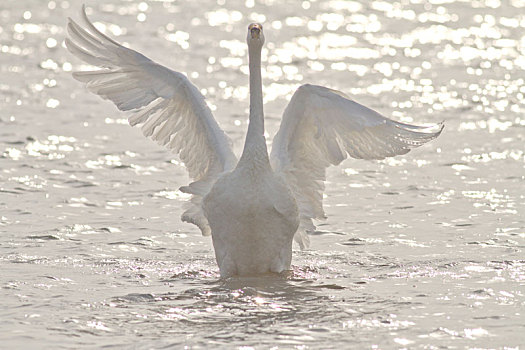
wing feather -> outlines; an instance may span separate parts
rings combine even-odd
[[[74,78],[86,84],[88,90],[104,98],[112,101],[121,111],[133,111],[129,118],[130,125],[135,126],[140,125],[143,134],[179,155],[194,182],[180,189],[193,195],[190,208],[183,214],[183,220],[196,224],[206,236],[210,234],[209,226],[200,208],[201,200],[221,173],[233,169],[236,163],[236,159],[231,149],[231,141],[219,127],[199,90],[182,74],[159,65],[140,53],[124,47],[98,30],[89,20],[83,6],[82,11],[83,27],[70,18],[67,26],[68,36],[65,41],[66,46],[71,53],[87,63],[101,68],[73,73]]]
[[[325,218],[322,201],[326,168],[331,165],[337,165],[349,156],[358,159],[379,159],[405,154],[413,148],[418,147],[439,136],[443,128],[443,124],[435,125],[428,127],[411,125],[397,122],[384,117],[375,111],[353,101],[346,95],[338,91],[315,85],[303,85],[296,91],[284,113],[280,128],[274,139],[271,154],[272,167],[286,179],[296,198],[299,208],[301,224],[294,239],[303,247],[308,245],[307,231],[315,230],[312,219]]]

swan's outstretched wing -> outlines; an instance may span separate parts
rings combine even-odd
[[[273,141],[271,159],[273,168],[284,176],[296,197],[301,219],[301,226],[294,239],[302,246],[307,246],[308,238],[304,231],[315,230],[311,219],[324,217],[322,201],[326,168],[330,165],[337,165],[349,156],[360,159],[379,159],[407,153],[412,148],[418,147],[440,135],[443,128],[442,124],[429,127],[414,126],[393,121],[366,107],[355,102],[340,92],[319,86],[303,85],[294,94],[284,113],[280,128]]]
[[[171,70],[154,62],[138,52],[124,47],[97,30],[87,17],[83,6],[82,16],[86,27],[82,27],[69,18],[68,35],[65,42],[69,51],[84,61],[101,69],[72,73],[76,79],[85,83],[90,91],[112,101],[121,111],[134,111],[128,120],[132,126],[140,125],[144,135],[165,146],[178,155],[187,168],[190,176],[195,182],[180,189],[193,195],[192,204],[183,215],[182,220],[196,224],[205,236],[210,234],[209,226],[200,208],[200,199],[205,195],[220,173],[231,169],[235,166],[236,160],[231,148],[229,139],[219,127],[199,90],[182,74]]]

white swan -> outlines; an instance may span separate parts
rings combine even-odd
[[[324,217],[322,202],[326,167],[338,164],[349,156],[362,159],[378,159],[403,154],[437,137],[443,129],[443,124],[421,127],[395,122],[366,107],[355,102],[340,92],[316,85],[302,85],[294,94],[284,113],[280,128],[274,139],[271,158],[268,154],[264,132],[263,100],[261,70],[261,51],[264,41],[262,26],[256,23],[249,25],[247,39],[249,51],[250,91],[250,106],[249,125],[243,151],[238,163],[231,149],[231,142],[215,121],[201,93],[184,75],[157,64],[138,52],[124,47],[97,30],[87,17],[83,6],[82,16],[85,29],[69,18],[66,45],[69,51],[86,62],[103,69],[73,73],[74,77],[87,85],[88,89],[106,99],[113,101],[120,110],[136,112],[128,119],[132,126],[140,124],[144,135],[169,148],[181,158],[194,182],[180,190],[192,194],[191,207],[182,216],[182,220],[198,225],[204,235],[212,235],[216,258],[222,277],[284,271],[290,268],[293,239],[304,249],[310,243],[306,232],[315,230],[312,219]]]

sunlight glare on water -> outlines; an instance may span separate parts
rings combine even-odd
[[[179,220],[189,196],[177,189],[189,182],[183,163],[127,125],[126,116],[88,91],[71,77],[71,72],[88,68],[64,49],[66,17],[78,18],[81,0],[9,1],[0,11],[0,91],[3,97],[0,110],[0,290],[2,330],[0,339],[5,347],[90,348],[300,348],[517,348],[525,343],[524,305],[525,263],[525,127],[525,2],[489,0],[463,1],[277,1],[273,0],[163,1],[94,1],[88,4],[88,14],[107,35],[186,75],[201,89],[221,126],[232,138],[239,154],[247,127],[249,94],[246,28],[251,21],[263,22],[265,30],[263,80],[268,143],[278,129],[284,107],[297,87],[307,82],[331,87],[395,120],[416,124],[446,122],[446,129],[437,140],[404,156],[377,161],[350,160],[328,171],[324,201],[328,219],[319,222],[309,250],[294,252],[293,271],[283,275],[220,280],[210,238],[200,236],[198,229]]]

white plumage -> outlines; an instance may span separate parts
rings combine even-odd
[[[222,277],[270,272],[281,272],[290,268],[293,238],[303,249],[309,245],[307,232],[315,229],[312,219],[323,218],[322,198],[326,167],[338,164],[349,156],[364,159],[380,159],[402,154],[439,136],[443,128],[442,124],[429,127],[421,127],[395,122],[366,107],[355,102],[341,92],[314,85],[303,85],[296,91],[284,113],[280,128],[274,139],[271,157],[269,157],[264,136],[264,121],[262,97],[261,54],[264,37],[261,24],[250,24],[248,32],[250,79],[250,122],[242,155],[238,162],[231,148],[231,142],[214,119],[201,93],[184,75],[157,64],[138,52],[124,47],[97,30],[87,17],[83,6],[82,16],[85,28],[69,19],[66,45],[69,51],[86,62],[102,69],[74,73],[74,77],[85,84],[90,91],[112,101],[121,110],[135,112],[128,118],[131,126],[140,125],[144,134],[179,155],[194,182],[180,190],[192,194],[191,206],[182,216],[182,220],[196,224],[204,235],[212,235],[216,257]]]

